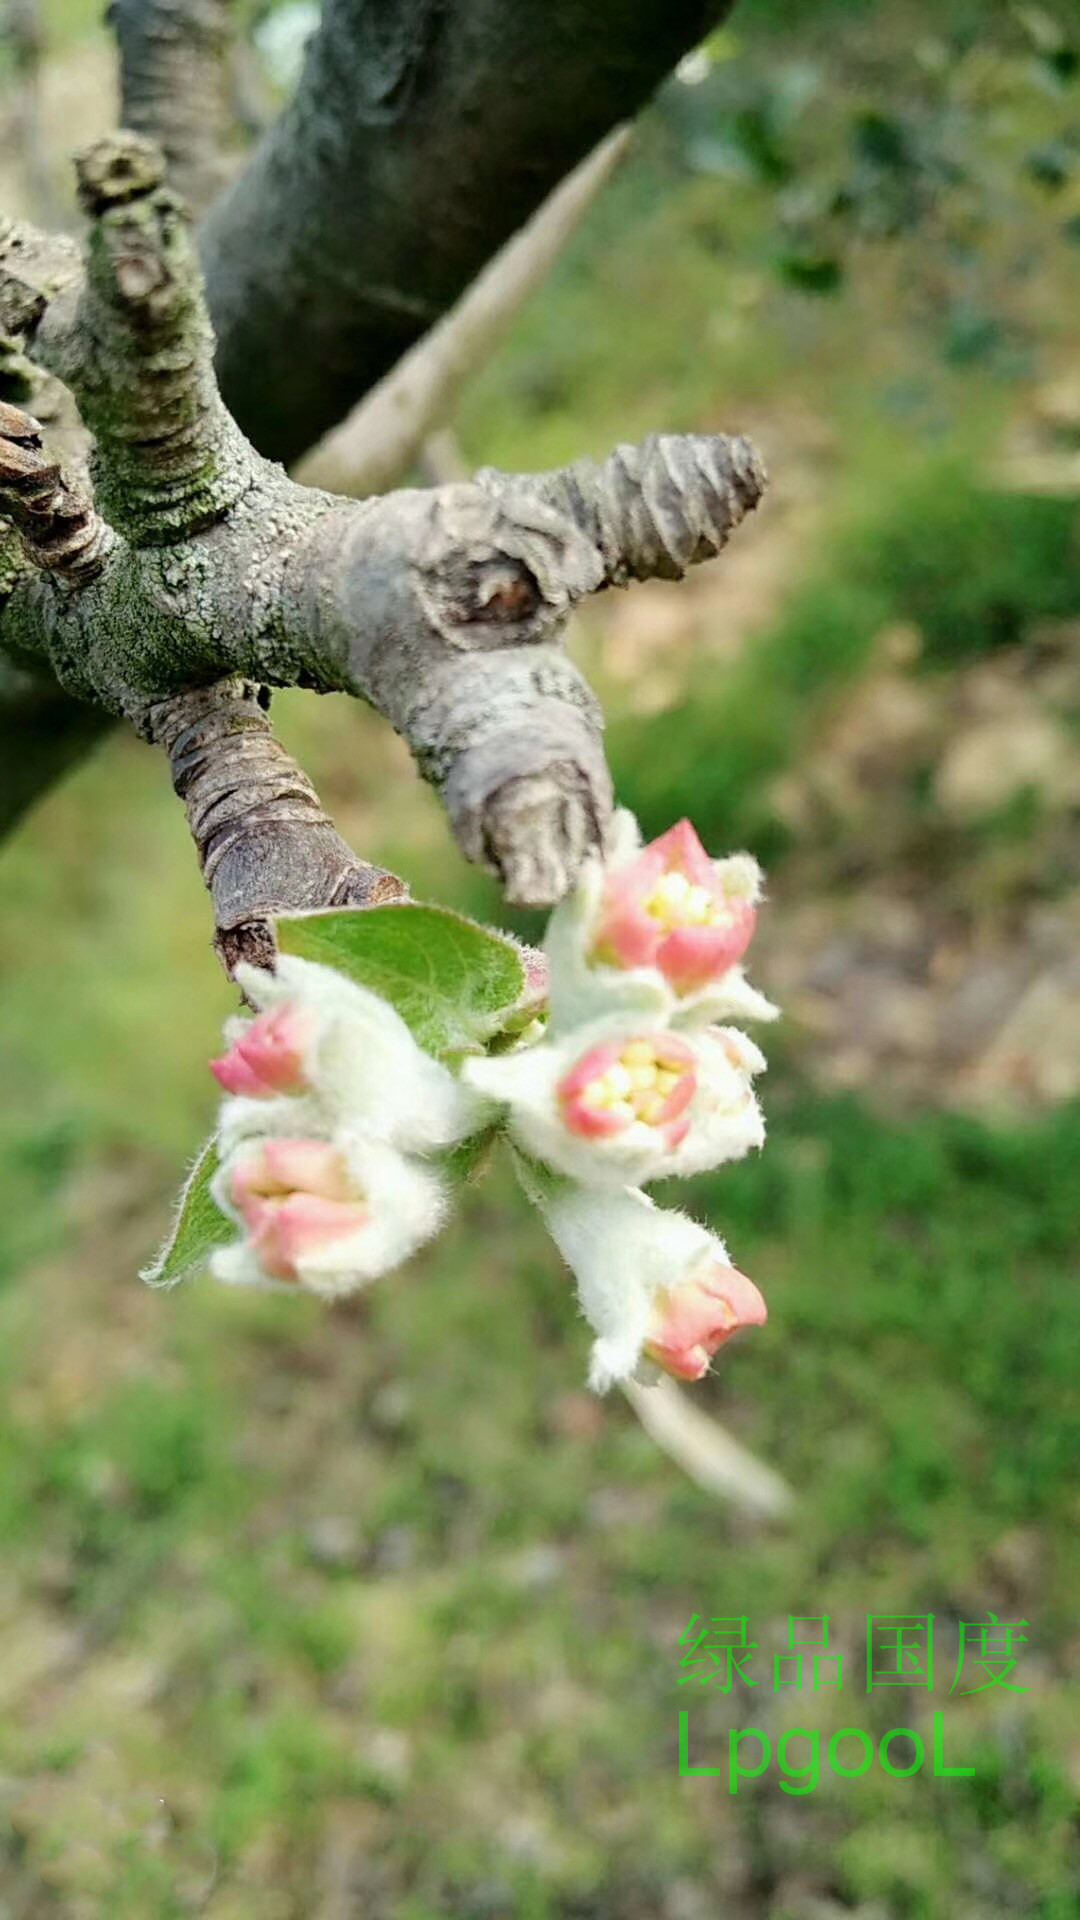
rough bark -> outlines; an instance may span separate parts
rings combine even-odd
[[[546,0],[327,0],[297,94],[240,177],[210,212],[201,240],[224,399],[246,433],[269,456],[292,463],[338,420],[450,306],[493,254],[607,132],[636,113],[676,63],[728,10],[725,0]]]
[[[111,0],[107,15],[119,47],[123,126],[156,140],[164,153],[169,180],[194,215],[201,216],[223,187],[229,174],[224,154],[232,122],[228,55],[231,32],[229,0]]]
[[[147,718],[148,736],[168,754],[174,789],[184,804],[206,886],[213,900],[217,947],[230,974],[239,960],[265,965],[273,950],[272,921],[277,914],[308,908],[375,905],[406,897],[407,890],[395,876],[358,859],[330,823],[308,778],[274,738],[261,690],[250,683],[234,680],[176,695],[150,708]]]
[[[47,665],[67,692],[126,719],[168,750],[227,942],[238,926],[262,929],[273,910],[312,905],[319,893],[359,898],[373,883],[331,829],[306,782],[273,742],[254,689],[265,684],[298,684],[362,696],[403,734],[423,775],[437,785],[463,851],[498,875],[510,900],[549,905],[567,889],[587,851],[602,844],[612,804],[598,706],[561,644],[568,612],[586,594],[655,574],[670,578],[717,552],[760,495],[764,476],[749,442],[721,437],[664,437],[550,474],[508,476],[489,470],[474,481],[350,502],[297,484],[254,452],[223,406],[212,375],[212,347],[192,244],[157,149],[128,133],[97,143],[78,164],[82,204],[91,221],[86,272],[74,302],[68,257],[49,273],[31,237],[9,246],[0,278],[0,326],[18,333],[70,387],[94,436],[94,500],[43,463],[31,420],[6,413],[10,489],[0,508],[33,523],[18,552],[7,540],[0,582],[0,643],[16,660]],[[94,532],[92,566],[40,532],[50,515]]]
[[[65,473],[44,451],[40,423],[21,411],[0,400],[0,507],[19,536],[24,560],[75,591],[88,584],[103,571],[113,543],[113,533],[95,509],[89,488]],[[8,565],[18,564],[12,555]]]

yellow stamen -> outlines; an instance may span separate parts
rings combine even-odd
[[[674,870],[663,874],[644,901],[645,911],[668,931],[687,926],[702,926],[715,924],[721,918],[721,905],[706,887],[693,883],[681,872]]]
[[[583,1097],[588,1106],[627,1122],[639,1120],[648,1125],[657,1125],[670,1096],[687,1070],[683,1062],[664,1057],[653,1043],[642,1040],[627,1043],[617,1060],[584,1088]]]

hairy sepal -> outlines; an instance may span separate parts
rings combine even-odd
[[[219,1208],[211,1190],[220,1165],[217,1139],[214,1135],[202,1148],[180,1193],[172,1229],[155,1258],[140,1274],[145,1283],[154,1287],[169,1288],[192,1276],[206,1266],[212,1254],[227,1244],[234,1236],[234,1225]]]

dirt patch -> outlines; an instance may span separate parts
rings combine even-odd
[[[800,1025],[812,1068],[828,1084],[904,1099],[980,1109],[1036,1107],[1080,1095],[1080,669],[1080,627],[1062,624],[1035,634],[1027,645],[947,674],[918,671],[918,636],[906,630],[882,634],[871,670],[832,707],[807,764],[776,783],[776,807],[796,837],[796,848],[776,875],[762,942],[768,985]]]

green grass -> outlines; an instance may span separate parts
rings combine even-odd
[[[878,636],[896,624],[914,627],[924,669],[945,668],[1020,642],[1034,622],[1080,616],[1080,518],[1072,501],[996,492],[978,483],[972,468],[930,460],[899,480],[875,473],[863,483],[873,500],[830,531],[824,552],[776,621],[730,664],[708,662],[690,669],[685,697],[650,721],[630,713],[616,720],[609,733],[609,751],[619,790],[650,832],[662,830],[692,794],[694,819],[708,841],[753,845],[763,858],[774,858],[785,845],[785,831],[770,811],[770,781],[804,749],[836,689],[863,667]]]
[[[40,1269],[37,1314],[12,1294],[6,1307],[3,1457],[5,1563],[31,1618],[78,1625],[87,1645],[36,1715],[8,1720],[0,1739],[4,1771],[53,1780],[9,1863],[72,1890],[84,1884],[77,1834],[102,1766],[96,1730],[105,1688],[118,1832],[96,1837],[113,1911],[164,1915],[208,1847],[226,1888],[269,1873],[287,1912],[303,1912],[331,1825],[364,1835],[394,1887],[413,1891],[425,1912],[647,1913],[673,1878],[709,1876],[711,1850],[760,1853],[759,1870],[778,1878],[784,1854],[776,1783],[734,1802],[676,1779],[677,1635],[692,1612],[747,1613],[760,1646],[771,1653],[790,1613],[828,1614],[849,1666],[844,1696],[780,1701],[791,1725],[928,1725],[931,1704],[947,1712],[951,1751],[978,1764],[973,1780],[823,1782],[798,1815],[812,1884],[843,1903],[876,1897],[913,1920],[952,1920],[975,1858],[994,1908],[1057,1917],[1071,1868],[1060,1738],[1066,1704],[1057,1650],[1068,1636],[1077,1568],[1073,1519],[1080,1336],[1067,1288],[1080,1112],[1066,1111],[1023,1134],[944,1117],[891,1125],[844,1101],[825,1102],[787,1080],[770,1101],[774,1139],[761,1160],[700,1183],[697,1197],[770,1295],[770,1327],[729,1354],[702,1398],[789,1477],[800,1503],[790,1527],[756,1534],[679,1479],[618,1403],[580,1428],[585,1339],[565,1276],[505,1180],[480,1189],[449,1240],[410,1274],[332,1319],[301,1302],[237,1301],[204,1286],[131,1302],[128,1274],[94,1275],[101,1297],[73,1301],[70,1274]],[[934,1613],[941,1649],[934,1698],[867,1699],[859,1676],[865,1612]],[[1025,1618],[1034,1659],[1027,1693],[949,1702],[956,1620]],[[727,1704],[694,1693],[695,1739],[723,1743]],[[143,1789],[176,1806],[164,1831],[137,1838]],[[91,1343],[79,1406],[56,1410],[81,1340]],[[318,1550],[319,1522],[337,1516],[345,1548],[328,1559]],[[96,1370],[118,1309],[129,1317],[121,1353]],[[771,1696],[758,1692],[743,1717],[777,1727]]]

